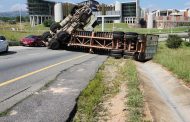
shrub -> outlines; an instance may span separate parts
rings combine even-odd
[[[166,41],[166,45],[168,48],[172,48],[175,49],[180,47],[182,43],[182,40],[179,36],[175,35],[169,35],[168,39]]]
[[[184,45],[188,47],[190,47],[190,42],[184,42]]]
[[[45,27],[49,27],[55,22],[52,20],[45,20],[43,23]]]

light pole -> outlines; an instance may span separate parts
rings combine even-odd
[[[20,28],[22,31],[22,10],[21,6],[22,8],[21,4],[21,0],[20,0],[19,4],[20,2],[20,7],[19,11],[20,15]]]

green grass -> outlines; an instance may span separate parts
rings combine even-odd
[[[154,61],[161,64],[165,67],[166,67],[175,74],[181,79],[185,81],[186,83],[190,83],[190,47],[183,46],[178,49],[170,49],[166,47],[164,42],[160,43],[159,42],[159,46],[158,51],[154,58]]]
[[[140,82],[138,79],[137,73],[135,65],[132,60],[123,60],[125,59],[118,60],[111,58],[109,58],[103,65],[95,77],[90,83],[82,92],[79,97],[77,104],[77,111],[73,121],[78,122],[85,121],[83,122],[88,122],[97,121],[99,116],[99,112],[106,112],[107,110],[101,106],[103,101],[108,99],[112,97],[117,93],[119,92],[119,87],[122,82],[126,82],[127,84],[127,92],[128,90],[127,99],[126,97],[127,101],[126,107],[129,112],[129,116],[126,116],[128,121],[133,122],[140,122],[144,119],[142,118],[143,114],[143,96],[139,88]],[[118,69],[116,77],[111,81],[104,81],[105,76],[104,75],[104,74],[106,70],[104,70],[107,65],[117,67]]]
[[[93,80],[91,81],[90,82],[88,86],[83,90],[79,97],[77,105],[77,112],[75,117],[73,121],[77,122],[82,121],[86,122],[89,121],[89,122],[94,121],[94,117],[96,113],[95,111],[96,107],[100,102],[104,93],[105,89],[105,87],[102,81],[103,81],[103,76],[102,69],[100,69]]]
[[[90,83],[82,92],[79,97],[77,104],[77,111],[75,116],[74,119],[75,122],[81,121],[88,122],[95,121],[99,120],[102,116],[106,116],[106,114],[99,114],[101,113],[105,113],[107,112],[107,108],[103,108],[105,107],[102,105],[103,102],[117,94],[119,92],[119,88],[122,80],[119,72],[119,68],[122,66],[119,66],[121,61],[123,60],[117,60],[113,58],[108,58],[106,62],[102,65],[95,77]],[[116,76],[110,81],[108,77],[111,77],[109,73],[108,75],[104,67],[111,67],[113,66],[114,67],[116,74]]]
[[[11,31],[11,28],[20,29],[20,28],[19,24],[11,25],[9,24],[1,25],[0,30],[0,35],[2,35],[6,37],[8,39],[6,40],[15,41],[20,41],[20,39],[29,35],[40,35],[44,32],[48,30],[50,28],[45,27],[42,25],[38,25],[34,27],[31,27],[29,23],[22,23],[22,31]]]
[[[118,31],[131,32],[135,32],[145,34],[151,34],[166,33],[171,33],[172,30],[172,33],[176,33],[183,32],[187,31],[190,27],[178,27],[174,28],[170,29],[172,28],[161,29],[153,28],[154,29],[140,28],[132,28],[128,27],[128,24],[124,23],[114,23],[116,24],[110,23],[105,23],[104,27],[105,27],[104,31],[109,31],[107,32],[114,31]],[[100,25],[95,28],[95,31],[101,31],[102,27],[101,23]]]
[[[141,91],[139,87],[140,83],[140,81],[139,81],[136,69],[136,67],[132,60],[127,60],[127,61],[122,70],[123,74],[123,77],[124,75],[127,81],[128,92],[127,99],[127,107],[129,112],[128,121],[133,122],[140,122],[144,119],[142,118],[143,116],[143,96]]]

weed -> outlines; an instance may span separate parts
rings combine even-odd
[[[165,42],[160,42],[159,45],[158,51],[154,58],[154,62],[162,64],[165,68],[166,67],[171,71],[178,76],[178,78],[182,79],[188,83],[190,83],[190,61],[189,63],[190,57],[190,48],[185,46],[183,46],[180,48],[175,50],[167,48],[165,45]]]
[[[128,93],[127,102],[127,106],[129,113],[129,117],[128,121],[133,122],[140,122],[142,121],[143,111],[143,97],[142,93],[139,88],[140,82],[138,78],[138,77],[135,65],[132,60],[127,60],[127,61],[122,70],[123,76],[125,76],[125,77],[127,81]]]

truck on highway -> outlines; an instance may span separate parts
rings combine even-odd
[[[53,50],[57,50],[58,49],[62,46],[62,47],[81,48],[85,50],[89,50],[90,53],[94,53],[95,50],[104,51],[108,52],[110,56],[112,56],[118,58],[125,57],[123,58],[133,57],[134,59],[142,61],[152,59],[157,50],[158,40],[158,35],[144,34],[140,34],[132,32],[124,32],[120,31],[108,32],[93,32],[94,28],[97,24],[97,19],[95,15],[94,16],[92,10],[88,5],[84,5],[82,6],[75,6],[67,17],[59,23],[55,23],[50,27],[50,31],[46,32],[42,35],[43,40],[46,42],[48,48]]]

